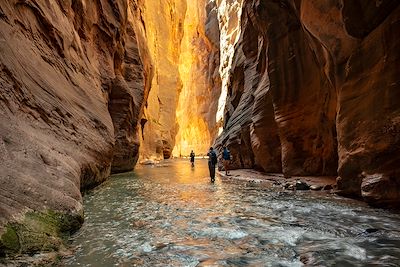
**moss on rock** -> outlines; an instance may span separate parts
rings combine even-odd
[[[9,250],[16,253],[20,250],[20,245],[18,237],[14,229],[10,226],[6,227],[5,233],[1,236],[0,250],[2,248],[8,248],[8,250]]]
[[[56,251],[63,246],[65,239],[71,234],[80,228],[83,222],[83,211],[73,214],[62,213],[49,210],[44,212],[28,212],[20,222],[8,224],[0,238],[0,255],[32,254],[39,251]]]

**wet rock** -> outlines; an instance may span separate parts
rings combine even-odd
[[[316,191],[320,191],[323,187],[322,185],[311,185],[310,188],[310,190]]]
[[[246,185],[249,186],[255,186],[261,183],[260,182],[259,180],[251,180],[247,182]]]
[[[283,185],[283,186],[285,189],[289,189],[290,186],[294,186],[290,183],[288,182]]]
[[[274,180],[273,183],[274,186],[281,186],[282,184],[282,183],[276,180]]]
[[[291,184],[287,184],[289,185],[285,186],[285,189],[293,191],[297,189],[296,188],[295,185]]]
[[[132,227],[136,229],[140,229],[144,228],[147,224],[145,221],[141,220],[136,220],[132,222]]]
[[[164,248],[168,246],[170,244],[168,243],[159,243],[155,244],[155,249],[159,250]]]
[[[364,231],[367,233],[374,233],[379,231],[379,229],[373,228],[368,228]]]
[[[156,163],[156,161],[152,160],[143,160],[145,161],[141,161],[140,164],[145,165],[155,165]]]
[[[296,190],[310,190],[310,186],[306,183],[302,181],[297,181],[295,185]]]
[[[334,187],[331,185],[330,184],[323,186],[323,189],[321,190],[327,190],[325,191],[329,190],[332,190]]]
[[[366,201],[371,203],[376,206],[388,206],[397,207],[400,203],[400,190],[399,192],[400,183],[395,176],[389,176],[384,174],[380,174],[368,175],[365,174],[361,186],[361,192],[362,196]]]
[[[362,232],[357,235],[360,236],[366,236],[375,235],[373,234],[377,233],[381,231],[381,229],[373,228],[368,228],[366,229]]]

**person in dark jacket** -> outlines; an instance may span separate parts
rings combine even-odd
[[[193,150],[191,150],[190,157],[191,166],[194,167],[195,154]]]
[[[223,148],[223,164],[226,175],[229,175],[229,170],[228,172],[230,161],[231,161],[231,157],[229,149],[225,146]]]
[[[215,168],[217,164],[218,160],[217,159],[217,155],[213,148],[214,147],[210,147],[210,149],[208,153],[207,152],[208,160],[208,164],[211,180],[211,182],[214,182],[215,180]]]

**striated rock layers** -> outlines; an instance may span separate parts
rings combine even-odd
[[[397,35],[400,30],[398,1],[268,1],[244,0],[241,21],[241,36],[235,48],[235,54],[231,70],[225,114],[224,132],[215,143],[219,146],[229,145],[233,155],[233,168],[257,168],[269,172],[283,172],[286,176],[297,175],[338,175],[338,189],[343,194],[363,197],[370,203],[376,205],[397,205],[400,200],[400,170],[396,162],[400,162],[400,108],[399,81],[400,77],[399,42]]]
[[[183,37],[184,23],[187,5],[185,0],[163,0],[159,1],[144,1],[143,14],[142,18],[146,28],[147,41],[154,67],[154,77],[151,84],[151,88],[145,108],[144,114],[141,119],[142,131],[140,152],[141,158],[155,158],[157,159],[170,158],[175,144],[175,139],[178,129],[176,118],[176,108],[178,103],[179,93],[182,87],[182,83],[179,73],[179,60],[181,52],[181,42]]]
[[[219,63],[219,31],[215,3],[202,0],[189,1],[185,0],[163,0],[161,1],[146,1],[144,7],[144,14],[143,18],[146,29],[148,46],[151,53],[154,66],[154,78],[141,122],[142,128],[140,155],[142,159],[160,159],[189,154],[193,148],[199,154],[206,152],[208,147],[213,141],[216,134],[215,117],[218,97],[220,90],[220,80],[218,71]]]
[[[187,7],[184,25],[184,35],[181,44],[181,51],[179,63],[179,73],[182,84],[182,89],[179,95],[179,99],[176,112],[176,117],[178,125],[178,131],[175,140],[175,146],[173,152],[173,156],[189,156],[192,149],[198,155],[205,155],[213,142],[217,133],[216,122],[217,101],[220,94],[220,78],[218,70],[219,64],[219,30],[216,6],[214,2],[206,4],[206,0],[193,0],[187,2]]]
[[[26,1],[8,0],[0,3],[0,193],[0,253],[22,253],[57,249],[61,244],[61,236],[77,229],[83,221],[82,199],[80,191],[97,185],[108,177],[112,169],[117,172],[132,169],[137,158],[138,142],[136,129],[143,107],[151,77],[151,66],[145,44],[144,26],[141,22],[141,3],[126,0],[112,1]]]

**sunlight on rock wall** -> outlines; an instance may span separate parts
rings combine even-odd
[[[175,147],[172,154],[177,157],[189,155],[191,150],[194,150],[196,154],[205,154],[211,142],[211,137],[209,127],[207,123],[207,112],[209,112],[209,86],[207,80],[207,73],[208,63],[207,58],[211,48],[205,33],[205,22],[206,18],[205,9],[205,0],[193,0],[187,2],[187,10],[184,25],[184,36],[181,45],[181,52],[179,64],[179,71],[182,82],[182,90],[180,94],[176,115],[177,121],[179,128],[175,141]]]
[[[179,92],[182,86],[179,74],[179,70],[180,46],[183,35],[183,26],[186,10],[186,1],[182,0],[161,0],[159,1],[145,1],[144,14],[143,18],[145,23],[149,49],[152,57],[154,71],[154,75],[148,99],[142,120],[142,137],[140,151],[140,158],[169,158],[171,154],[177,130],[176,118],[175,115]]]
[[[220,72],[222,83],[221,94],[218,103],[218,110],[216,116],[216,121],[220,126],[218,134],[222,132],[224,112],[228,90],[230,73],[232,66],[232,62],[235,51],[234,47],[238,40],[241,32],[240,23],[240,19],[241,17],[243,0],[217,0],[218,10],[218,15],[220,30],[220,58],[221,56]]]
[[[169,158],[172,154],[177,157],[188,155],[192,149],[198,154],[205,154],[216,136],[217,130],[215,115],[217,111],[217,101],[220,94],[220,79],[218,71],[219,61],[219,27],[216,2],[208,0],[162,0],[158,1],[146,1],[143,19],[145,23],[149,49],[151,54],[154,71],[154,75],[148,99],[141,122],[142,126],[140,156],[142,160]]]

